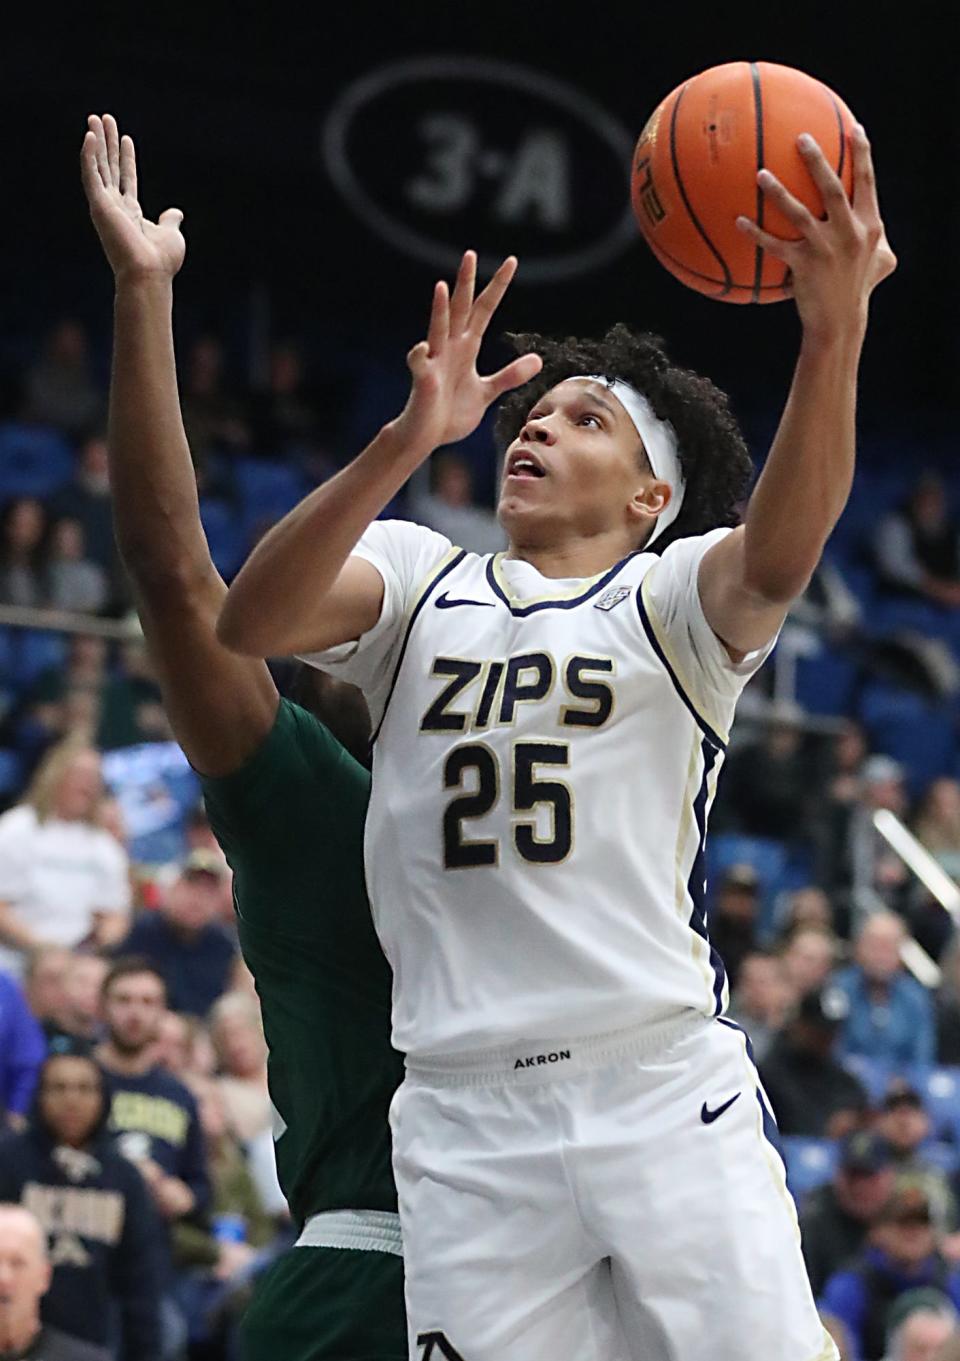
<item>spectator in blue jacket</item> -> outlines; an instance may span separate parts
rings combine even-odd
[[[40,1025],[31,1013],[19,984],[7,973],[0,971],[0,1126],[5,1116],[23,1117],[29,1108],[36,1083],[37,1075],[46,1053],[46,1041]]]
[[[901,963],[901,950],[906,934],[902,920],[892,912],[879,912],[866,919],[856,940],[855,963],[837,974],[834,981],[848,995],[849,1011],[842,1032],[840,1046],[842,1053],[861,1056],[897,1067],[932,1064],[935,1058],[936,1032],[933,1002],[926,990],[906,974]]]
[[[94,1345],[113,1349],[119,1333],[119,1355],[125,1361],[157,1361],[160,1356],[159,1280],[156,1244],[159,1224],[140,1174],[113,1146],[105,1129],[110,1106],[104,1074],[84,1047],[75,1044],[73,1051],[53,1054],[42,1065],[29,1129],[0,1140],[0,1201],[19,1202],[34,1214],[48,1235],[52,1281],[40,1307],[43,1322]]]
[[[850,1331],[859,1361],[881,1361],[886,1354],[892,1314],[896,1300],[909,1291],[930,1286],[946,1295],[955,1307],[960,1309],[960,1271],[941,1254],[929,1199],[923,1187],[904,1180],[881,1211],[867,1247],[844,1268],[829,1277],[819,1303],[824,1311],[840,1318]]]
[[[165,980],[169,1010],[182,1014],[203,1017],[230,986],[238,962],[238,946],[217,919],[221,907],[223,886],[229,870],[221,852],[196,847],[186,858],[175,881],[169,886],[160,909],[140,915],[118,953],[144,956]]]

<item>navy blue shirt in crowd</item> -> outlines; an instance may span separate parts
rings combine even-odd
[[[208,1207],[210,1192],[205,1145],[196,1102],[190,1090],[162,1066],[156,1066],[144,1074],[135,1077],[107,1069],[112,1094],[109,1126],[122,1152],[134,1162],[149,1158],[158,1164],[164,1172],[186,1183],[195,1196],[195,1212],[202,1212]]]
[[[157,1245],[162,1235],[158,1216],[141,1176],[103,1134],[83,1151],[56,1145],[47,1131],[35,1125],[23,1133],[6,1135],[0,1142],[0,1201],[20,1203],[34,1213],[48,1236],[53,1283],[41,1302],[42,1321],[97,1346],[108,1345],[119,1323],[124,1361],[156,1361],[162,1355],[158,1304],[163,1276]]]
[[[118,953],[146,957],[165,980],[169,1010],[199,1017],[205,1017],[214,1002],[229,988],[238,948],[225,929],[214,923],[189,936],[178,932],[160,911],[143,914],[135,923]]]

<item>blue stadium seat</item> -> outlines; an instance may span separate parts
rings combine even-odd
[[[240,567],[247,553],[248,539],[238,514],[228,503],[217,498],[201,498],[200,507],[201,520],[214,563],[221,574],[229,581]]]
[[[933,1141],[922,1146],[919,1151],[920,1160],[932,1168],[942,1172],[950,1178],[954,1175],[960,1162],[960,1151],[955,1144],[941,1141]]]
[[[889,1062],[855,1054],[841,1055],[842,1066],[861,1082],[865,1089],[871,1105],[879,1105],[883,1098],[892,1079],[896,1076],[901,1076]]]
[[[28,685],[48,668],[64,666],[67,658],[67,642],[63,634],[45,630],[28,629],[19,631],[14,643],[14,652],[11,676],[17,686],[22,687]]]
[[[18,753],[10,749],[0,748],[0,797],[8,799],[17,794],[21,788],[22,778],[22,761]]]
[[[910,1074],[910,1080],[921,1096],[931,1120],[932,1132],[935,1139],[960,1145],[960,1068],[943,1066],[936,1066],[931,1068],[913,1070]]]
[[[836,1168],[838,1156],[838,1148],[835,1140],[795,1136],[788,1136],[781,1139],[787,1173],[788,1186],[795,1199],[799,1201],[806,1195],[831,1179]]]
[[[49,496],[70,480],[73,473],[73,461],[69,445],[60,434],[48,428],[10,422],[0,426],[0,484],[4,499],[21,496],[42,497]]]
[[[910,795],[918,796],[933,779],[952,772],[957,755],[957,719],[950,706],[932,704],[921,696],[885,683],[875,682],[865,687],[860,700],[860,717],[869,734],[873,748],[901,762],[905,766]]]
[[[858,667],[850,657],[824,646],[816,656],[799,656],[796,665],[796,702],[806,711],[819,714],[848,714],[853,707],[858,677]]]
[[[248,532],[263,524],[280,518],[296,505],[307,489],[303,477],[296,469],[284,464],[240,458],[233,465],[234,484],[240,499],[241,515],[244,529]]]

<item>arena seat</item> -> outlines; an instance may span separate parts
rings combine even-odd
[[[69,445],[59,433],[46,427],[11,422],[0,425],[0,482],[4,499],[24,496],[44,498],[51,495],[71,479],[74,467]]]
[[[909,1079],[921,1096],[930,1118],[934,1137],[940,1141],[947,1141],[955,1146],[960,1146],[960,1068],[944,1066],[912,1070]]]
[[[849,713],[854,705],[859,668],[852,658],[825,645],[816,655],[798,657],[796,664],[796,683],[795,700],[806,712],[829,715]]]
[[[932,1141],[921,1146],[919,1150],[919,1160],[924,1163],[949,1177],[955,1174],[960,1163],[960,1151],[955,1144],[941,1141]]]
[[[26,629],[18,630],[13,642],[11,676],[17,688],[27,686],[48,668],[64,666],[67,656],[67,642],[64,635],[48,630]]]
[[[214,563],[220,573],[229,581],[237,571],[245,558],[248,548],[248,539],[236,511],[226,501],[212,497],[203,497],[200,503],[200,517]]]
[[[830,1180],[836,1169],[838,1154],[837,1142],[831,1139],[787,1136],[781,1139],[787,1174],[788,1187],[794,1197],[798,1201],[810,1192]]]
[[[888,1062],[856,1054],[843,1054],[840,1060],[844,1068],[860,1081],[866,1092],[871,1105],[879,1105],[883,1098],[893,1077],[900,1076],[894,1067]]]
[[[232,474],[240,502],[240,515],[244,530],[248,533],[269,522],[279,519],[297,504],[307,490],[304,480],[298,470],[288,465],[241,457],[232,464]]]
[[[5,801],[12,799],[19,794],[22,782],[22,761],[20,755],[15,751],[5,748],[0,748],[0,797]]]
[[[957,719],[951,707],[932,703],[921,696],[881,682],[875,682],[865,687],[860,700],[860,717],[869,734],[873,749],[895,758],[905,766],[910,794],[916,798],[934,778],[952,773],[957,755]]]
[[[787,845],[774,839],[753,837],[735,833],[720,833],[707,838],[707,867],[708,903],[712,903],[725,871],[735,864],[750,864],[759,878],[760,896],[758,932],[762,939],[772,930],[775,908],[776,895],[784,888],[797,887],[806,880],[803,875],[799,875],[800,883],[790,881],[789,869],[791,861]]]

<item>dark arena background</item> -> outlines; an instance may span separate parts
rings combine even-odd
[[[405,402],[405,352],[424,333],[432,284],[474,246],[485,270],[515,252],[521,267],[495,329],[593,335],[619,319],[666,337],[672,356],[725,388],[760,467],[786,395],[800,331],[794,305],[726,307],[685,289],[656,264],[629,210],[630,151],[649,113],[683,78],[723,61],[760,58],[802,68],[839,92],[870,134],[887,232],[900,266],[874,297],[860,378],[858,467],[851,498],[809,592],[790,614],[777,650],[745,692],[713,815],[708,853],[711,933],[729,968],[733,1015],[751,1033],[779,1126],[814,1292],[848,1357],[875,1358],[851,1300],[850,1261],[936,1291],[892,1319],[888,1357],[913,1361],[914,1332],[960,1333],[960,828],[960,229],[957,16],[950,4],[567,6],[462,3],[395,6],[143,5],[21,7],[0,53],[4,162],[0,225],[0,799],[0,1122],[0,1201],[25,1201],[21,1142],[47,1118],[32,1105],[43,1055],[98,1044],[105,1035],[99,988],[116,953],[145,953],[163,972],[170,962],[150,924],[165,918],[193,944],[157,1027],[152,1071],[171,1070],[197,1127],[190,1170],[176,1147],[132,1126],[118,1136],[122,1152],[181,1181],[203,1180],[206,1210],[168,1217],[154,1244],[162,1323],[149,1354],[119,1340],[140,1284],[111,1264],[120,1242],[90,1241],[42,1196],[34,1200],[55,1266],[42,1317],[126,1360],[236,1357],[238,1322],[258,1276],[296,1235],[273,1172],[264,1051],[256,993],[239,962],[229,883],[201,805],[198,781],[173,738],[110,534],[104,444],[113,287],[81,190],[77,159],[88,113],[112,112],[137,143],[140,200],[148,218],[174,204],[185,212],[186,262],[175,284],[175,332],[184,411],[213,559],[228,582],[267,527],[350,459]],[[30,949],[7,931],[29,874],[17,819],[37,796],[33,775],[62,741],[96,769],[96,813],[132,886],[133,935],[62,934],[63,902],[30,920]],[[498,472],[489,421],[392,504],[391,514],[465,525],[499,547],[491,515]],[[176,888],[207,877],[217,894],[200,928],[192,920]],[[929,1224],[924,1252],[908,1263],[895,1236],[903,1222]],[[287,662],[273,668],[283,693],[301,683]],[[509,355],[497,337],[484,352],[490,369]],[[70,898],[71,881],[59,862],[56,894]],[[108,1322],[90,1327],[91,1299]]]

